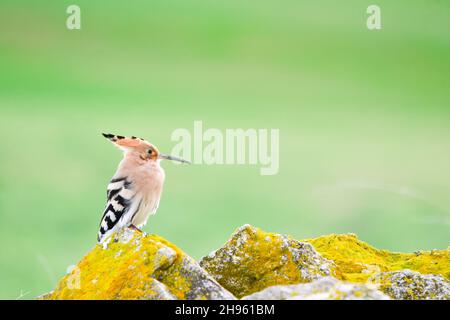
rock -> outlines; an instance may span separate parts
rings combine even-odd
[[[59,283],[54,291],[36,298],[41,300],[54,299],[159,299],[163,300],[184,299],[232,299],[244,297],[248,299],[385,299],[387,295],[394,299],[450,299],[450,249],[410,253],[397,253],[377,249],[360,240],[354,234],[330,235],[299,241],[288,236],[265,232],[248,224],[237,229],[225,245],[202,259],[199,264],[170,242],[156,235],[145,235],[130,229],[121,230],[102,245],[96,245]]]
[[[405,299],[409,297],[400,288],[409,282],[413,282],[406,291],[415,299],[448,299],[448,281],[450,277],[450,249],[411,253],[397,253],[377,249],[360,240],[354,234],[328,235],[313,239],[298,241],[287,236],[265,232],[249,225],[245,225],[237,230],[223,247],[200,260],[200,265],[207,271],[224,287],[238,297],[243,297],[275,285],[285,285],[311,282],[323,276],[332,275],[339,280],[359,284],[365,284],[377,278],[383,292],[395,299]],[[410,269],[416,272],[414,277],[407,275],[403,269]],[[390,282],[386,277],[386,272],[393,276]]]
[[[231,292],[237,297],[245,296],[274,285],[310,282],[324,276],[331,275],[334,265],[330,260],[324,258],[308,243],[298,241],[287,236],[265,232],[249,225],[244,225],[235,232],[223,247],[211,253],[200,261],[200,265],[208,272],[225,288]]]
[[[373,276],[379,273],[408,269],[419,272],[422,274],[431,274],[440,275],[449,280],[450,278],[450,250],[434,250],[425,252],[407,253],[396,253],[377,249],[358,239],[356,235],[352,234],[342,234],[340,235],[332,234],[313,239],[305,240],[313,245],[316,250],[324,257],[334,262],[336,277],[341,280],[363,283]]]
[[[50,299],[53,292],[49,292],[49,293],[42,294],[36,297],[35,300],[48,300]]]
[[[402,270],[400,271],[386,272],[380,273],[372,277],[370,280],[373,283],[379,284],[381,290],[390,296],[396,299],[411,300],[431,300],[450,300],[450,282],[440,275],[422,274],[408,270]]]
[[[242,300],[321,300],[390,300],[389,296],[376,289],[377,286],[372,285],[344,282],[332,277],[324,277],[309,283],[293,285],[279,285],[270,287],[258,292],[242,298]]]
[[[156,235],[146,235],[130,229],[124,229],[115,235],[110,242],[95,246],[77,265],[72,272],[63,278],[48,299],[155,299],[161,300],[184,299],[235,299],[233,295],[222,287],[210,276],[191,258],[170,242]]]

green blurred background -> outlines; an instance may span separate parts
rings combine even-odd
[[[2,1],[0,5],[0,228],[0,298],[31,298],[51,290],[65,271],[95,245],[98,224],[105,201],[105,188],[122,155],[100,136],[101,131],[145,137],[166,152],[174,146],[169,136],[176,127],[192,129],[194,120],[202,120],[205,128],[280,128],[280,168],[278,176],[260,176],[258,165],[210,166],[203,165],[181,166],[165,163],[167,179],[159,213],[150,219],[144,231],[161,234],[197,259],[220,246],[238,225],[249,223],[269,231],[290,234],[299,239],[331,233],[352,232],[376,247],[397,251],[444,248],[450,244],[450,3],[446,1],[375,1],[382,8],[382,31],[369,31],[366,27],[366,8],[374,1],[273,1],[208,0],[96,1]],[[66,30],[67,6],[75,3],[81,7],[82,30]]]

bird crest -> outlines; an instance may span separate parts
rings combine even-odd
[[[136,147],[142,144],[151,144],[143,139],[135,137],[136,136],[128,137],[107,133],[102,133],[103,136],[109,140],[114,144],[120,147]]]

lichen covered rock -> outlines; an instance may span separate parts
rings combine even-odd
[[[162,300],[185,299],[232,299],[244,297],[248,299],[385,299],[389,296],[394,299],[450,299],[450,249],[411,253],[396,253],[377,249],[360,240],[354,234],[330,235],[299,241],[288,236],[265,232],[248,224],[236,230],[225,245],[202,259],[199,264],[170,242],[156,235],[145,235],[129,229],[122,230],[103,245],[96,245],[61,281],[52,293],[42,295],[37,299],[155,299]]]
[[[400,270],[402,271],[386,272],[380,273],[374,276],[369,280],[373,283],[378,284],[381,290],[390,296],[396,299],[411,300],[427,300],[431,299],[436,300],[450,300],[450,282],[443,277],[438,275],[426,274],[422,274],[408,270]]]
[[[261,290],[270,286],[284,284],[292,284],[310,282],[324,276],[331,275],[334,267],[332,262],[318,254],[311,244],[305,242],[301,242],[284,235],[268,233],[249,225],[244,225],[235,232],[223,247],[211,253],[200,261],[200,265],[208,272],[225,288],[231,292],[238,298]]]
[[[160,300],[183,299],[235,299],[232,294],[223,288],[211,277],[191,258],[174,245],[159,236],[153,235],[144,235],[131,229],[125,229],[116,234],[112,240],[104,245],[96,245],[77,265],[70,274],[64,277],[50,297],[50,299],[156,299]]]
[[[377,289],[377,286],[364,284],[360,284],[340,281],[333,277],[324,277],[310,283],[306,283],[294,285],[280,285],[267,288],[261,291],[242,298],[244,300],[328,300],[389,300],[389,297]]]
[[[371,277],[381,272],[387,272],[408,269],[419,272],[422,274],[431,274],[440,275],[449,280],[450,278],[450,250],[434,250],[425,252],[407,253],[396,253],[377,249],[358,239],[356,235],[352,234],[342,234],[340,235],[333,234],[317,238],[305,240],[313,245],[314,247],[322,256],[331,260],[336,264],[335,272],[338,279],[354,282],[365,282]]]
[[[450,277],[450,249],[411,253],[397,253],[377,249],[360,240],[354,234],[328,235],[313,239],[298,241],[284,235],[268,233],[247,224],[237,230],[223,247],[203,258],[200,263],[219,283],[238,297],[249,295],[271,286],[295,284],[311,282],[323,276],[332,275],[340,280],[357,284],[377,283],[384,293],[395,299],[449,299],[448,290],[448,281]],[[414,270],[412,274],[403,269]]]

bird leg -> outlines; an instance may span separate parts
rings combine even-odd
[[[136,225],[131,224],[128,228],[138,231],[139,233],[143,233],[144,232],[135,226]]]

